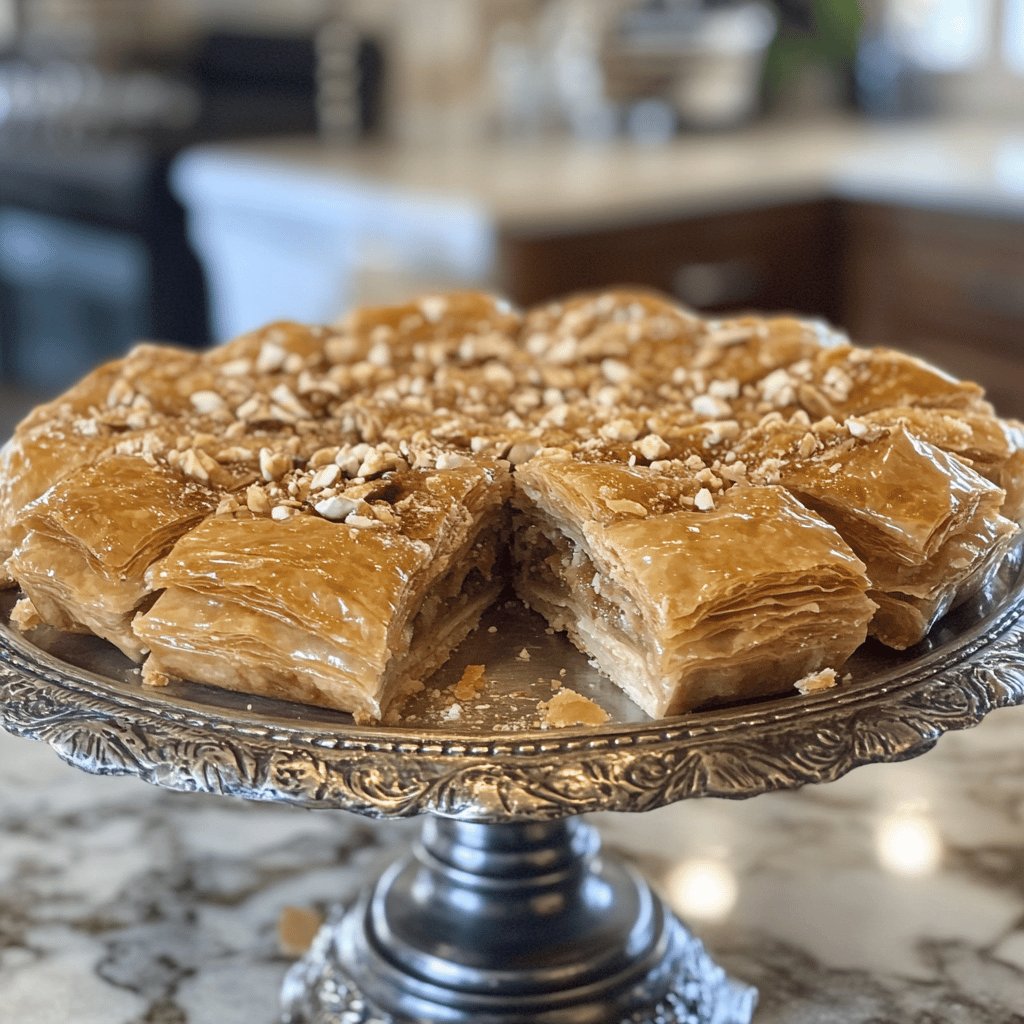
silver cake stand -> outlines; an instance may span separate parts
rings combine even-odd
[[[923,645],[900,656],[866,644],[850,666],[852,678],[836,690],[656,720],[646,719],[543,622],[513,603],[497,607],[413,706],[401,728],[356,726],[348,716],[181,683],[162,690],[144,689],[131,666],[100,641],[37,631],[26,638],[5,627],[15,595],[0,595],[0,721],[12,733],[48,742],[69,763],[96,774],[130,774],[166,788],[346,810],[379,818],[427,814],[421,837],[408,856],[387,868],[356,903],[324,926],[307,955],[289,972],[283,992],[284,1020],[292,1024],[408,1024],[621,1024],[747,1024],[754,1010],[756,992],[728,978],[647,884],[625,864],[600,852],[597,834],[578,815],[598,810],[643,811],[690,797],[742,797],[836,779],[861,764],[910,758],[928,750],[944,732],[974,726],[996,707],[1024,703],[1024,576],[1018,549],[982,593],[942,621]],[[611,713],[606,726],[545,731],[536,727],[538,702],[552,697],[552,678],[592,697]],[[468,664],[484,664],[489,682],[480,696],[455,710],[445,689]]]

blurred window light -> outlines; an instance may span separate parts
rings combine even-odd
[[[924,69],[935,72],[951,72],[970,68],[986,61],[990,52],[994,15],[993,0],[891,0],[888,11],[890,29],[903,51]]]
[[[1003,37],[1003,56],[1006,64],[1014,71],[1020,74],[1024,74],[1024,0],[1006,0],[1004,12]]]
[[[724,919],[734,907],[738,897],[738,886],[735,874],[728,866],[719,860],[708,858],[691,858],[682,861],[669,872],[665,882],[670,902],[684,919],[715,921]]]
[[[876,852],[880,863],[884,869],[894,874],[911,877],[922,876],[932,873],[938,868],[942,854],[941,840],[934,822],[928,817],[919,813],[911,812],[895,814],[880,821],[876,829],[875,840]]]

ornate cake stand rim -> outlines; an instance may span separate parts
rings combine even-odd
[[[338,807],[377,817],[405,816],[428,811],[475,821],[550,818],[602,809],[641,810],[693,796],[746,797],[770,790],[835,779],[863,763],[907,758],[930,747],[942,733],[975,725],[995,707],[1024,703],[1024,572],[1019,572],[996,606],[962,633],[916,659],[864,681],[824,693],[695,713],[664,720],[547,732],[467,733],[349,725],[310,728],[228,708],[208,707],[140,687],[137,691],[60,661],[0,624],[0,723],[10,732],[47,741],[66,760],[93,773],[132,774],[167,788],[197,790],[318,807]]]

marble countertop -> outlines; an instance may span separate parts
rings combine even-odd
[[[909,763],[863,767],[837,783],[740,802],[695,801],[636,816],[596,816],[607,846],[626,854],[647,872],[731,974],[760,987],[759,1024],[1024,1024],[1024,710],[999,711],[977,729],[943,738],[935,750]],[[43,745],[0,735],[0,1018],[21,1024],[273,1024],[281,978],[290,961],[277,948],[276,926],[284,907],[323,909],[330,902],[350,899],[367,878],[411,842],[415,822],[368,822],[354,816],[159,791],[131,779],[91,777],[64,765]]]
[[[1024,123],[958,119],[888,122],[838,118],[816,122],[762,123],[732,134],[684,136],[664,145],[640,145],[622,141],[589,144],[561,138],[518,142],[411,145],[380,143],[344,148],[302,138],[198,147],[180,158],[175,173],[178,189],[189,208],[249,208],[289,218],[355,223],[370,210],[378,225],[383,218],[462,217],[506,231],[555,233],[605,225],[835,196],[1024,217]]]

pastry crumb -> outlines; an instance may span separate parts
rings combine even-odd
[[[801,694],[805,695],[820,692],[834,687],[838,684],[837,672],[829,667],[815,673],[809,674],[796,682],[794,686]]]
[[[490,634],[494,634],[498,632],[498,627],[493,625],[488,627],[487,632]]]
[[[516,656],[518,660],[526,662],[530,661],[531,656],[528,650],[524,646],[519,652]]]
[[[154,687],[165,687],[169,685],[171,681],[171,677],[167,674],[154,668],[151,661],[147,661],[142,670],[142,681],[144,685]]]
[[[290,906],[285,906],[279,916],[277,928],[278,947],[282,955],[296,958],[303,955],[310,947],[323,922],[323,916],[313,909]]]
[[[596,703],[583,695],[571,689],[562,688],[548,701],[538,703],[538,711],[542,716],[542,726],[556,728],[577,725],[598,725],[607,722],[609,718],[608,713]]]
[[[479,695],[484,686],[486,666],[482,664],[466,666],[460,678],[450,689],[456,699],[462,701],[469,700]]]
[[[43,625],[43,621],[34,605],[28,597],[22,597],[16,603],[10,614],[10,621],[19,630],[25,632],[35,629]]]

